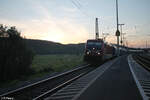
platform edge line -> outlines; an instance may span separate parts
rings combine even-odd
[[[130,54],[127,58],[128,64],[131,72],[133,76],[134,80],[136,83],[136,85],[143,99],[144,100],[149,100],[147,96],[145,95],[144,91],[137,78],[133,70],[131,65],[131,61],[129,61],[129,57],[132,57]]]
[[[85,87],[84,88],[84,89],[79,92],[80,93],[76,95],[72,100],[77,100],[82,93],[94,82],[96,81],[98,77],[100,77],[103,73],[104,75],[104,73],[107,69],[111,67],[111,65],[117,61],[119,59],[117,58],[115,59],[114,59],[112,63],[106,68],[105,69],[102,73],[98,75]]]

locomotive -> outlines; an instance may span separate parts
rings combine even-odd
[[[102,62],[111,58],[115,56],[116,54],[116,49],[115,47],[108,44],[103,41],[103,39],[90,39],[92,40],[87,40],[87,42],[85,46],[84,59],[84,61],[90,62],[88,61],[95,61]]]
[[[103,62],[103,61],[111,58],[115,56],[116,54],[116,50],[115,46],[109,44],[104,41],[106,39],[100,39],[99,36],[98,22],[98,18],[96,18],[95,25],[95,29],[96,35],[95,39],[91,39],[87,40],[85,47],[84,57],[84,61],[88,62],[90,61],[94,61]]]

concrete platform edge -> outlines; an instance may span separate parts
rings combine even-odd
[[[80,93],[75,96],[72,100],[77,100],[83,92],[87,89],[88,89],[88,87],[96,81],[98,77],[100,77],[111,65],[119,59],[119,57],[117,58],[112,61],[107,62],[107,63],[111,63],[112,64],[108,64],[110,65],[101,73],[94,78],[81,92],[80,90]],[[103,63],[103,65],[101,67],[105,65]]]
[[[127,59],[129,66],[130,70],[132,74],[137,87],[143,99],[144,100],[148,100],[148,98],[145,94],[143,89],[140,84],[132,68],[132,67],[131,63],[134,62],[136,62],[132,60],[132,62],[131,60],[132,56],[130,54],[127,58]]]

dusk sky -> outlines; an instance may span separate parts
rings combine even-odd
[[[84,42],[88,39],[95,38],[95,18],[98,17],[99,19],[99,28],[101,38],[103,33],[109,33],[109,36],[107,36],[106,41],[110,43],[116,43],[116,38],[115,34],[116,28],[116,17],[115,0],[0,0],[0,24],[11,26],[15,26],[26,38],[35,39],[39,39],[53,41],[62,43],[66,44],[71,43],[79,43]],[[146,40],[150,48],[150,0],[119,0],[119,23],[124,24],[123,29],[123,33],[125,33],[125,39],[129,46],[136,47],[145,47]]]

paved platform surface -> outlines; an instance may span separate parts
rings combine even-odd
[[[98,77],[95,82],[88,87],[77,99],[78,100],[142,100],[142,98],[137,88],[131,72],[128,64],[127,57],[128,56],[122,56],[109,67],[105,72],[105,73]]]

